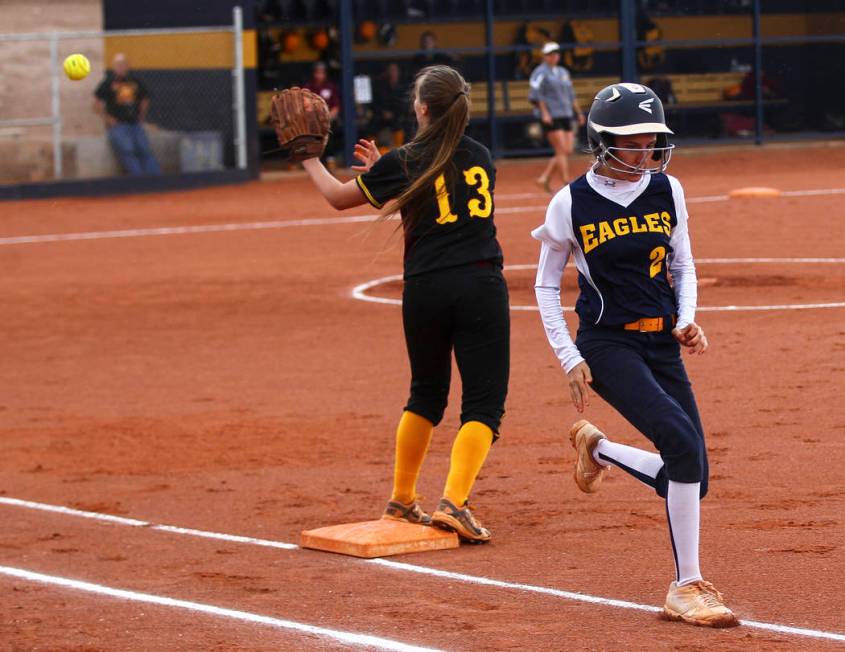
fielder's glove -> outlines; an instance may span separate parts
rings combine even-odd
[[[324,99],[310,90],[293,87],[275,94],[272,99],[271,112],[271,121],[275,129],[279,144],[291,163],[322,156],[328,139],[331,120],[328,107]]]

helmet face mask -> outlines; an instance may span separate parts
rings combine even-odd
[[[669,143],[669,135],[674,134],[666,125],[661,101],[650,88],[637,84],[617,83],[602,89],[596,96],[590,110],[587,123],[587,134],[590,151],[601,165],[619,173],[632,175],[655,174],[665,171],[669,163],[674,145]],[[646,148],[616,146],[617,137],[654,134],[656,138],[655,146]],[[638,161],[631,165],[630,160]]]
[[[655,174],[663,172],[667,169],[675,145],[668,143],[668,139],[662,134],[658,134],[655,146],[645,148],[623,147],[617,147],[612,144],[613,138],[602,138],[597,150],[591,150],[599,163],[608,169],[625,174]],[[638,163],[632,165],[622,158],[629,158],[626,154],[636,155],[641,154]]]

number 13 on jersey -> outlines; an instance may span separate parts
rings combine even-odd
[[[474,166],[463,173],[465,183],[476,190],[480,198],[473,198],[469,200],[467,206],[470,217],[489,218],[492,213],[493,204],[489,189],[489,178],[485,169],[479,166]],[[444,174],[440,174],[435,181],[435,189],[440,216],[435,220],[439,224],[445,224],[457,221],[458,216],[452,212]]]

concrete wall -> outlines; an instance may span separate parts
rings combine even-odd
[[[51,112],[51,97],[49,43],[45,41],[31,42],[0,42],[0,120],[25,118],[48,117]],[[100,31],[103,25],[102,0],[3,0],[0,33],[39,33],[77,31]],[[60,62],[69,54],[82,51],[92,62],[92,74],[85,80],[73,83],[62,75],[60,84],[61,112],[63,123],[63,139],[104,134],[102,123],[92,112],[92,93],[103,73],[103,43],[101,38],[75,41],[61,41],[59,49]],[[52,130],[48,127],[32,128],[0,128],[0,183],[44,180],[52,177]]]

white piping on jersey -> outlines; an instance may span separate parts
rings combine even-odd
[[[598,324],[603,314],[605,307],[603,296],[592,278],[586,258],[581,246],[577,239],[573,236],[571,242],[574,244],[573,251],[576,267],[585,278],[593,289],[594,289],[600,300],[600,311],[595,323]],[[571,189],[568,184],[561,192],[569,194],[571,207]],[[574,229],[572,223],[572,212],[570,207],[569,213],[570,227],[570,231],[574,234]]]
[[[602,294],[596,285],[591,276],[588,263],[587,263],[585,255],[579,243],[575,239],[576,248],[573,253],[575,259],[576,267],[580,273],[584,275],[588,282],[595,291],[599,297],[601,305],[600,312],[594,324],[598,324],[603,315],[605,304]]]

